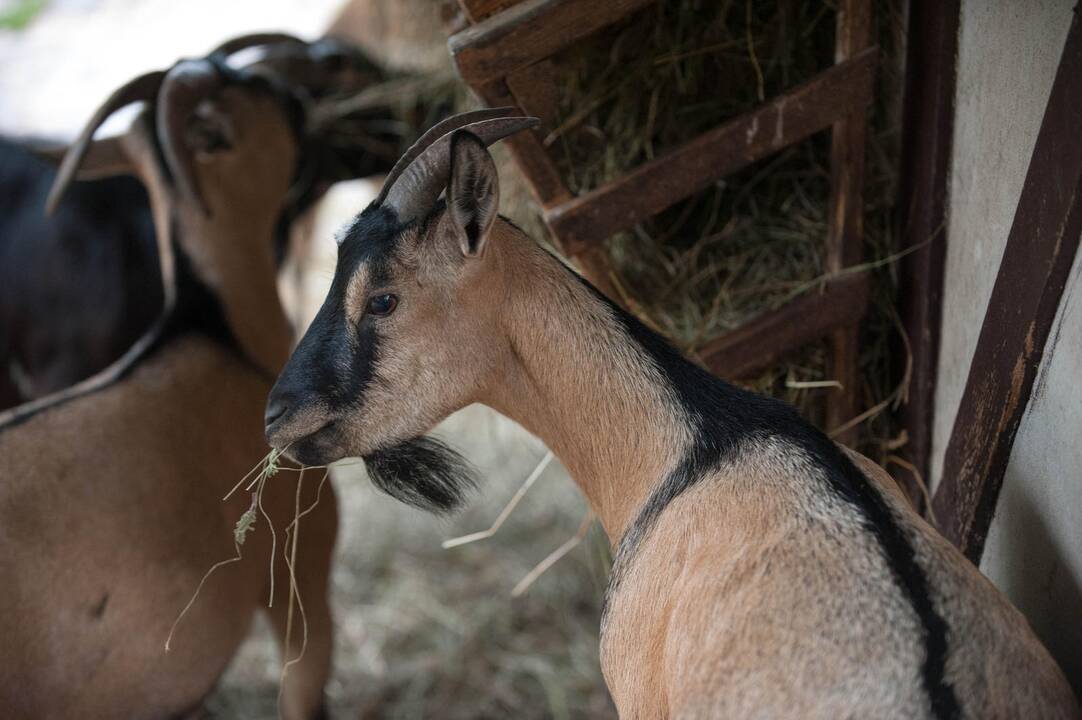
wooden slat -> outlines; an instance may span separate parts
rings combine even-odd
[[[856,324],[865,314],[868,295],[867,277],[862,275],[843,278],[830,283],[823,292],[799,297],[777,310],[762,315],[704,346],[698,354],[708,369],[721,377],[732,379],[746,378],[782,359],[785,355],[806,344],[821,338],[834,330]]]
[[[832,130],[831,174],[831,193],[826,252],[826,266],[831,273],[859,263],[863,255],[863,191],[867,109],[864,105],[849,106],[850,113],[834,124]],[[859,327],[855,325],[832,333],[831,377],[842,385],[827,393],[825,424],[828,429],[841,427],[857,415],[860,408]],[[835,61],[841,63],[866,50],[871,43],[871,9],[869,0],[842,0],[838,6]],[[855,444],[859,428],[853,427],[836,435],[837,441],[850,445]]]
[[[870,103],[876,62],[876,49],[869,49],[848,62],[837,65],[753,111],[736,118],[649,162],[611,183],[546,211],[546,222],[571,253],[581,252],[584,248],[650,217],[717,180],[831,125],[852,108],[864,108]]]
[[[979,562],[1020,421],[1026,408],[1047,341],[1082,235],[1082,134],[1079,130],[1079,110],[1082,106],[1082,21],[1076,12],[1070,28],[975,351],[965,389],[945,454],[942,481],[933,503],[942,530],[975,564]]]
[[[471,23],[478,23],[514,5],[519,4],[523,0],[459,0],[459,5],[463,12]]]
[[[571,195],[558,171],[541,143],[537,134],[545,129],[541,128],[516,134],[504,140],[519,168],[526,177],[532,194],[540,206],[568,200]],[[602,252],[581,253],[574,260],[582,274],[602,292],[616,302],[621,302],[610,277],[607,256]],[[479,96],[491,107],[514,106],[521,112],[526,111],[503,82],[494,82],[480,88]],[[558,250],[566,256],[566,250],[560,244],[558,239],[554,238]]]
[[[657,0],[525,0],[454,35],[449,39],[448,46],[463,79],[472,86],[489,83],[554,54],[592,33],[623,18],[627,15]]]
[[[961,0],[911,0],[908,20],[906,76],[900,179],[899,207],[902,213],[902,247],[907,250],[918,248],[902,259],[899,286],[900,315],[907,334],[912,361],[908,401],[901,409],[901,421],[910,442],[900,451],[928,482],[940,335],[944,264],[947,244],[946,230],[949,165],[953,132],[957,44]],[[901,469],[895,475],[916,506],[923,505],[923,497],[910,471]]]
[[[539,136],[541,130],[535,129],[527,132],[516,133],[503,141],[509,148],[520,168],[529,180],[531,191],[539,204],[543,206],[561,203],[572,197],[561,176],[544,147]],[[491,107],[512,106],[523,112],[516,98],[512,95],[504,82],[498,81],[477,88],[476,91],[483,101]]]
[[[559,81],[555,64],[550,60],[543,60],[508,75],[505,79],[508,88],[524,112],[542,120],[537,133],[542,136],[546,135],[554,129],[558,121],[558,112],[559,94],[557,85]]]

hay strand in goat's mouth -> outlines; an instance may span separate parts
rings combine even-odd
[[[170,652],[175,633],[181,621],[194,605],[204,586],[213,573],[222,567],[242,560],[241,545],[243,545],[248,533],[253,530],[257,517],[257,510],[259,498],[257,493],[253,493],[250,506],[237,521],[234,528],[234,556],[216,563],[209,568],[198,584],[192,596],[173,622],[164,645],[164,649],[166,653]]]
[[[264,518],[271,536],[271,549],[268,570],[269,597],[267,607],[272,609],[275,592],[275,557],[277,550],[277,534],[270,516],[263,505],[263,495],[267,482],[283,470],[298,472],[294,519],[286,528],[284,553],[288,553],[284,559],[290,578],[289,607],[287,611],[287,628],[286,653],[288,653],[288,636],[291,631],[293,604],[296,600],[304,621],[304,648],[307,643],[307,621],[299,600],[294,569],[300,519],[313,511],[320,501],[329,472],[326,466],[303,466],[296,468],[283,467],[280,463],[282,455],[287,448],[273,448],[254,465],[232,488],[221,500],[226,501],[247,481],[254,476],[246,486],[252,497],[249,507],[237,520],[233,529],[234,555],[211,566],[197,585],[192,596],[173,622],[165,643],[165,651],[169,653],[177,629],[183,619],[195,604],[209,578],[220,568],[243,560],[241,549],[250,533],[255,532],[259,515]],[[326,469],[317,489],[316,498],[310,506],[301,511],[299,506],[305,470],[317,468]]]

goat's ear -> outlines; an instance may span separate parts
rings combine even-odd
[[[136,174],[135,166],[123,145],[123,141],[121,135],[91,142],[84,158],[80,164],[76,176],[80,180],[92,180],[124,174]]]
[[[458,131],[451,138],[451,172],[446,194],[447,205],[463,254],[467,256],[479,256],[483,251],[489,233],[498,214],[499,200],[498,174],[494,162],[481,139],[467,131]]]
[[[87,147],[86,153],[79,166],[75,176],[77,180],[91,180],[123,174],[135,174],[135,167],[125,150],[119,137],[110,137],[105,139],[92,141]],[[34,155],[58,169],[70,147],[65,144],[42,143],[35,145],[29,145],[28,148]]]

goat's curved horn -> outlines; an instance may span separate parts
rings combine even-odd
[[[444,136],[464,127],[470,123],[512,116],[517,110],[513,107],[502,107],[466,112],[445,119],[430,128],[416,140],[394,165],[387,176],[382,190],[376,200],[376,204],[383,204],[399,177],[407,167],[431,145]]]
[[[407,223],[431,209],[446,186],[450,175],[450,159],[451,139],[455,131],[465,130],[474,134],[487,146],[509,135],[537,126],[539,118],[516,116],[490,119],[468,123],[442,135],[422,151],[404,168],[392,184],[385,185],[381,203],[395,211],[400,222]]]
[[[92,141],[94,133],[103,122],[118,109],[141,100],[153,100],[159,91],[166,73],[162,71],[154,71],[140,76],[130,81],[114,92],[95,112],[65,155],[49,193],[46,204],[46,212],[52,214],[67,188],[75,177]]]
[[[225,41],[213,49],[210,54],[220,54],[231,55],[247,48],[268,45],[288,44],[293,45],[307,45],[304,41],[290,34],[277,32],[264,32],[247,34]]]
[[[196,202],[205,214],[209,214],[209,209],[202,195],[195,164],[195,154],[186,145],[185,131],[188,119],[200,101],[206,98],[222,84],[223,80],[213,63],[206,59],[182,60],[170,70],[162,84],[159,96],[157,119],[157,132],[165,159],[173,173],[178,188],[190,198]]]

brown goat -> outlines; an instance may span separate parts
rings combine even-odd
[[[270,563],[271,536],[262,513],[242,549],[243,559],[212,574],[178,629],[168,654],[162,648],[172,625],[211,565],[234,555],[233,528],[252,500],[245,492],[222,504],[221,498],[265,451],[260,418],[268,388],[288,356],[292,336],[276,294],[274,234],[298,159],[299,131],[291,101],[265,80],[229,70],[209,60],[191,60],[131,81],[98,111],[62,165],[53,196],[57,198],[80,164],[96,175],[105,170],[132,170],[148,188],[165,287],[167,313],[119,364],[61,396],[9,412],[0,428],[0,571],[7,587],[0,600],[0,705],[11,718],[165,718],[197,712],[248,631],[256,608],[267,606],[270,564],[277,575],[277,595],[268,615],[281,645],[286,635],[289,586],[283,552],[284,531],[297,510],[315,502],[319,478],[283,472],[268,482],[262,503],[277,532],[277,552]],[[332,627],[326,593],[337,520],[333,493],[328,486],[314,510],[301,524],[295,577],[308,624],[305,656],[289,670],[282,693],[282,716],[299,720],[320,716],[331,657]],[[90,143],[94,130],[112,111],[138,100],[150,101],[120,140]],[[302,635],[300,614],[295,615],[290,656],[297,656]]]
[[[318,464],[361,455],[375,484],[405,501],[445,510],[459,501],[464,482],[462,465],[449,450],[420,437],[447,414],[473,402],[488,404],[541,437],[566,465],[617,548],[602,627],[602,666],[622,718],[904,718],[1077,717],[1080,710],[1062,674],[1022,617],[966,559],[910,509],[880,467],[837,446],[785,404],[727,385],[684,359],[663,340],[609,302],[498,214],[498,177],[485,145],[531,122],[488,112],[445,123],[424,137],[394,169],[382,193],[343,234],[334,282],[323,307],[274,387],[267,409],[267,439],[303,463]]]
[[[0,410],[56,392],[96,373],[121,356],[159,314],[162,301],[151,212],[144,187],[137,179],[122,174],[70,186],[50,217],[41,211],[67,144],[28,140],[17,143],[0,138]],[[353,46],[329,39],[307,42],[277,32],[232,37],[209,53],[225,67],[268,78],[296,97],[305,114],[303,149],[284,208],[279,216],[275,242],[279,258],[288,253],[292,280],[303,271],[307,238],[294,221],[305,214],[333,181],[386,173],[398,155],[397,137],[390,137],[390,110],[379,104],[347,114],[342,98],[351,98],[385,79],[384,73]],[[86,278],[75,288],[71,278]]]

